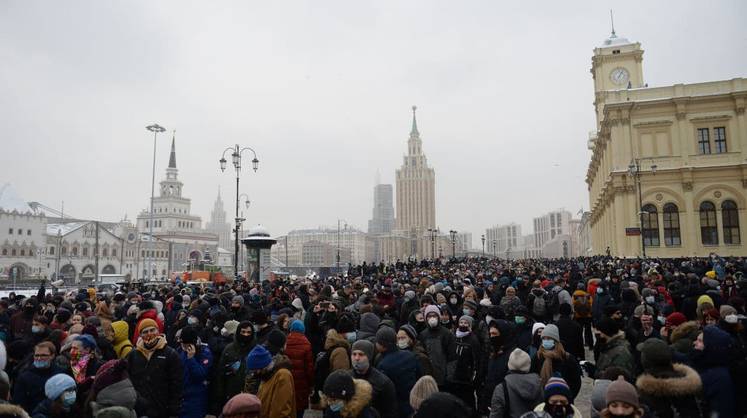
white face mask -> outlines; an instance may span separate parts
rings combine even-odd
[[[397,340],[397,344],[398,348],[403,350],[409,348],[409,342],[406,340]]]
[[[430,319],[429,317],[427,321],[430,327],[434,327],[438,326],[439,321],[438,318],[435,318],[431,317]]]

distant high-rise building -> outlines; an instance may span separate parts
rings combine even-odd
[[[387,234],[391,232],[394,226],[393,188],[391,184],[377,184],[374,188],[374,198],[373,217],[368,224],[368,233],[374,235]]]
[[[435,214],[435,172],[433,168],[428,167],[427,159],[422,149],[422,144],[416,122],[416,106],[412,106],[413,113],[412,126],[408,142],[408,151],[404,159],[402,167],[396,171],[396,189],[397,194],[396,203],[396,229],[410,233],[420,234],[427,229],[436,227]]]
[[[549,241],[553,239],[558,235],[566,235],[570,234],[570,226],[569,226],[572,216],[570,212],[564,209],[560,209],[533,219],[535,247],[537,248],[541,248]]]
[[[230,223],[226,222],[227,215],[225,210],[223,201],[219,189],[217,197],[212,211],[210,220],[206,225],[206,230],[218,236],[219,237],[218,246],[224,249],[230,249],[232,241],[231,234],[232,228]]]

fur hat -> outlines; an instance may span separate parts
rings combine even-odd
[[[531,364],[531,360],[528,354],[524,351],[516,347],[511,353],[508,360],[508,370],[513,371],[529,372]]]
[[[328,397],[336,399],[349,400],[352,398],[355,393],[355,387],[353,378],[349,372],[345,370],[336,370],[328,375],[324,383],[323,388],[323,393]]]
[[[429,375],[425,375],[416,381],[410,392],[410,406],[417,411],[423,401],[433,394],[438,392],[439,390],[437,383],[433,377]]]
[[[640,409],[640,405],[636,388],[625,380],[621,375],[617,380],[613,382],[608,386],[605,397],[607,405],[616,401],[622,402]]]
[[[544,329],[541,335],[542,338],[548,337],[551,338],[557,342],[561,341],[560,340],[560,335],[559,330],[557,326],[553,324],[548,324]]]

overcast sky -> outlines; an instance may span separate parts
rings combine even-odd
[[[373,187],[377,169],[384,183],[393,183],[395,169],[401,165],[411,122],[410,105],[418,105],[418,122],[425,152],[436,173],[436,220],[442,230],[472,231],[475,246],[486,226],[516,221],[530,234],[532,217],[563,206],[574,213],[589,206],[584,177],[590,154],[585,143],[594,123],[591,54],[610,33],[609,8],[614,8],[617,34],[642,43],[644,78],[650,87],[747,76],[747,1],[632,1],[538,2],[460,1],[239,1],[235,2],[137,1],[4,1],[0,2],[0,182],[11,182],[25,199],[56,207],[64,200],[66,212],[78,217],[115,221],[127,214],[131,220],[149,204],[153,142],[144,126],[156,122],[170,130],[157,143],[156,182],[165,176],[172,129],[176,129],[177,161],[185,196],[192,199],[192,212],[207,220],[220,185],[230,213],[235,194],[233,175],[219,171],[218,160],[224,147],[237,143],[255,148],[261,161],[259,172],[243,171],[241,191],[251,196],[248,224],[262,223],[276,236],[293,229],[336,224],[338,218],[365,230],[372,211]]]

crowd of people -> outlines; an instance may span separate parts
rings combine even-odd
[[[457,417],[743,417],[747,411],[747,337],[744,326],[747,295],[747,259],[711,257],[666,260],[602,258],[507,260],[480,258],[443,259],[351,266],[346,273],[330,277],[296,277],[264,281],[240,280],[225,285],[172,283],[143,285],[100,294],[93,288],[48,291],[43,284],[34,297],[11,294],[0,301],[0,416],[7,417],[62,418],[205,418],[296,418],[316,409],[326,417],[362,418]],[[585,376],[593,379],[590,405],[575,404]]]

